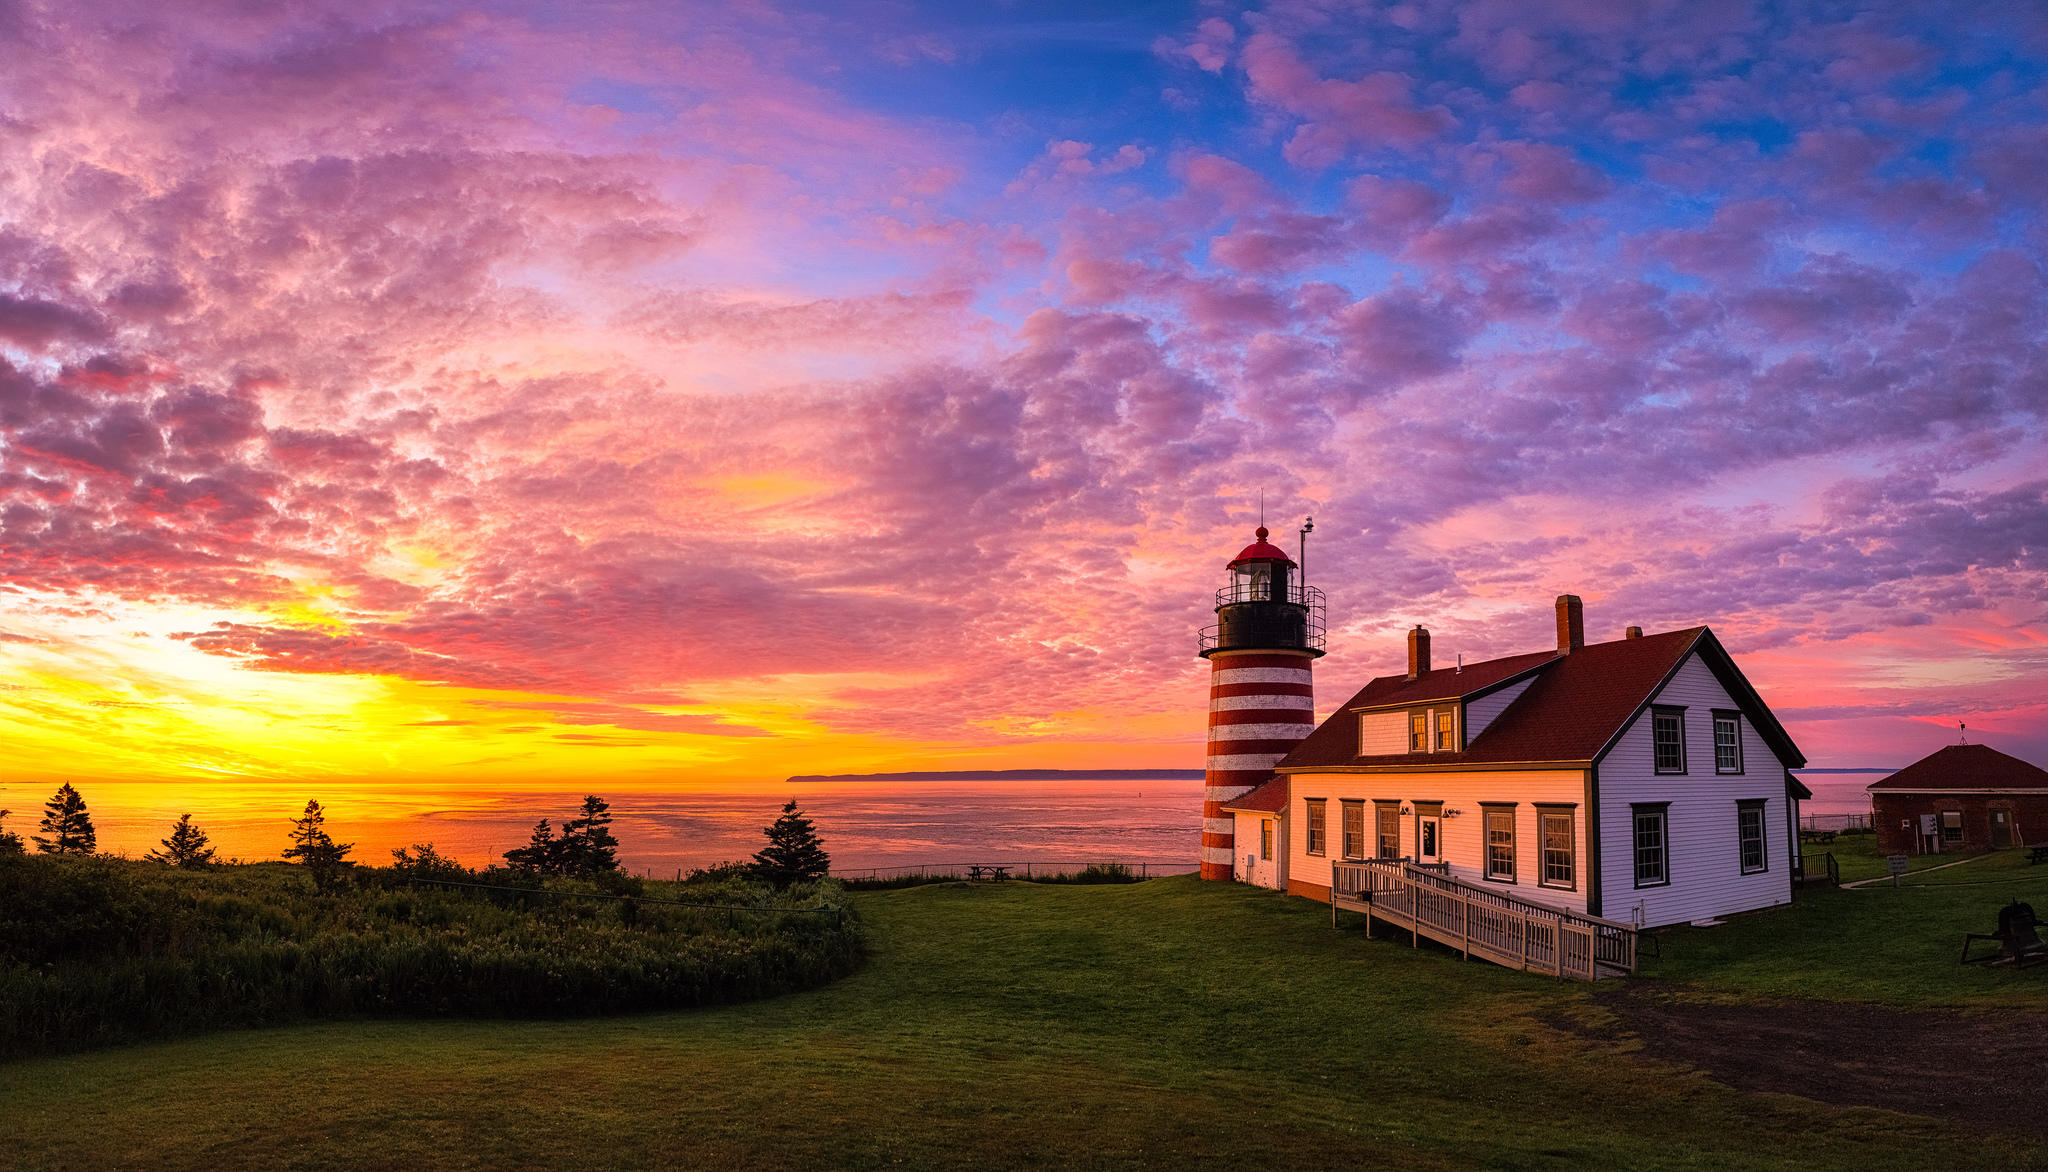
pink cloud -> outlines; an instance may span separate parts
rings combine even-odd
[[[1290,162],[1309,169],[1323,169],[1336,164],[1353,148],[1407,147],[1439,136],[1455,125],[1455,118],[1441,106],[1422,107],[1413,100],[1413,78],[1390,71],[1374,72],[1351,82],[1323,77],[1298,55],[1293,45],[1274,33],[1256,33],[1246,41],[1243,54],[1250,98],[1303,120],[1285,151]]]

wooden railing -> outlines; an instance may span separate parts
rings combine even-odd
[[[1589,980],[1608,972],[1634,972],[1636,964],[1636,931],[1631,925],[1556,909],[1471,883],[1403,860],[1338,863],[1333,866],[1332,908],[1349,907],[1386,920],[1476,956],[1506,966]]]

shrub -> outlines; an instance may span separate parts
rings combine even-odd
[[[407,879],[454,881],[472,881],[475,873],[455,860],[440,854],[431,842],[392,849],[393,863],[389,869],[396,877]]]
[[[618,873],[545,883],[499,870],[470,875],[477,882],[520,878],[530,887],[498,892],[407,886],[397,866],[371,872],[386,881],[323,894],[295,882],[297,869],[269,863],[190,872],[107,858],[0,857],[0,1057],[71,1049],[207,1029],[353,1015],[573,1016],[726,1002],[809,988],[850,972],[863,956],[860,931],[833,882],[797,884],[785,891],[732,877],[683,884],[649,883]],[[428,854],[445,868],[456,864],[417,845],[404,854],[412,869]]]

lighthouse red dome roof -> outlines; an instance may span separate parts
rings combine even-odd
[[[1268,543],[1269,531],[1262,525],[1256,530],[1254,543],[1246,547],[1229,565],[1233,568],[1244,562],[1258,560],[1279,561],[1293,566],[1293,560],[1281,549]]]

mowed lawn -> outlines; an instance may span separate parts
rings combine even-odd
[[[1786,997],[1981,1010],[2048,1011],[2048,964],[2022,968],[1960,964],[1963,935],[1995,932],[2000,908],[2017,899],[2048,915],[2048,865],[2027,864],[2025,850],[2009,850],[1972,856],[1934,856],[1936,862],[1962,864],[1904,876],[1896,889],[1886,880],[1855,889],[1801,891],[1792,906],[1734,918],[1710,929],[1679,927],[1660,932],[1661,957],[1643,959],[1641,973],[1679,983],[1688,993],[1722,999]],[[1838,838],[1835,849],[1845,881],[1886,874],[1872,835]],[[1979,942],[1974,955],[1997,954],[1997,945]]]
[[[1679,1065],[1644,1058],[1629,1041],[1591,1042],[1568,1026],[1603,1017],[1585,987],[1458,960],[1440,950],[1330,929],[1327,907],[1267,892],[1182,878],[1125,886],[947,885],[860,896],[875,947],[865,970],[826,989],[736,1007],[562,1023],[362,1021],[244,1032],[0,1066],[0,1161],[26,1167],[919,1167],[1695,1167],[2025,1167],[2048,1161],[2038,1141],[1973,1134],[1934,1120],[1731,1090]]]

